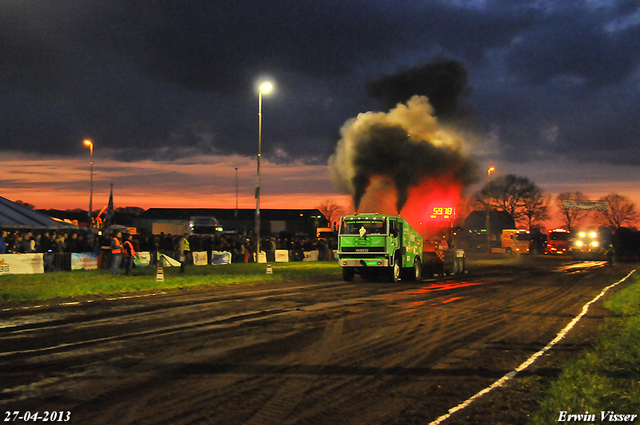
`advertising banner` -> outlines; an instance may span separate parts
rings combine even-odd
[[[151,261],[151,253],[147,251],[145,252],[137,252],[134,258],[134,263],[136,267],[145,267],[149,265]]]
[[[604,201],[589,201],[567,200],[563,200],[563,207],[568,210],[574,209],[581,210],[606,211],[608,210],[609,206],[608,202]]]
[[[29,274],[44,273],[43,253],[37,254],[0,254],[0,275],[15,274]]]
[[[98,269],[98,254],[94,253],[71,253],[71,270],[91,270]]]
[[[222,251],[212,251],[212,255],[211,264],[216,265],[231,264],[231,261],[232,257],[230,252],[226,251],[220,252]]]
[[[275,262],[289,262],[289,254],[288,250],[284,250],[280,249],[275,251]]]
[[[259,254],[258,261],[258,263],[267,263],[267,259],[266,252],[261,250]],[[255,258],[255,253],[254,255],[254,260]]]
[[[192,251],[193,264],[197,266],[204,266],[208,264],[208,260],[207,253],[206,251],[202,251],[198,252],[194,251],[193,253]]]
[[[304,257],[303,261],[318,261],[319,255],[319,251],[317,250],[314,250],[310,251],[304,251]]]

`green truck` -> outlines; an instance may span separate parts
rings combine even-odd
[[[344,281],[351,281],[357,272],[362,278],[373,279],[381,278],[394,282],[398,281],[401,277],[407,280],[422,280],[423,237],[417,232],[403,219],[397,216],[369,213],[362,213],[341,217],[338,238],[338,263],[342,268]]]

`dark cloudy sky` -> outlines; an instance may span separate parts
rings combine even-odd
[[[257,141],[257,81],[268,78],[275,83],[274,93],[264,98],[263,151],[266,160],[274,164],[325,164],[336,144],[342,124],[359,113],[388,109],[388,103],[412,91],[428,91],[441,102],[435,109],[443,122],[468,132],[470,150],[481,165],[495,165],[506,173],[527,174],[548,191],[578,190],[606,179],[612,186],[608,191],[630,191],[640,172],[640,2],[627,0],[522,0],[285,1],[65,0],[1,0],[0,9],[0,149],[5,159],[76,158],[87,154],[81,139],[92,138],[101,157],[124,161],[174,161],[211,156],[235,158],[255,156]],[[455,64],[430,83],[407,78],[440,63]],[[5,189],[20,190],[21,179],[4,177]],[[616,178],[615,170],[625,169],[626,178]],[[548,174],[541,171],[545,163],[550,167]],[[382,94],[372,89],[383,85]],[[584,165],[595,171],[585,174]],[[444,85],[444,92],[432,88]]]

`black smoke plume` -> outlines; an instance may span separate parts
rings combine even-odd
[[[360,114],[357,118],[348,121],[341,130],[342,139],[338,143],[336,151],[329,161],[332,180],[336,188],[353,195],[354,207],[358,210],[361,201],[373,177],[379,176],[389,178],[395,187],[397,199],[396,208],[399,213],[407,200],[409,188],[418,186],[426,178],[447,176],[464,187],[475,181],[477,166],[474,160],[465,154],[462,139],[450,130],[443,129],[433,115],[433,110],[427,98],[417,96],[410,99],[406,106],[401,104],[387,113],[372,113]]]
[[[383,77],[368,84],[368,96],[381,100],[385,108],[390,109],[399,103],[403,103],[415,95],[427,96],[435,111],[435,115],[445,120],[461,117],[469,113],[460,105],[460,97],[469,95],[471,91],[468,82],[467,71],[461,63],[453,60],[442,59],[427,64],[421,67],[417,67],[401,71],[393,75]]]

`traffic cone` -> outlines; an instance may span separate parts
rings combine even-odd
[[[156,281],[159,282],[164,282],[164,280],[163,267],[159,266],[157,268]]]

